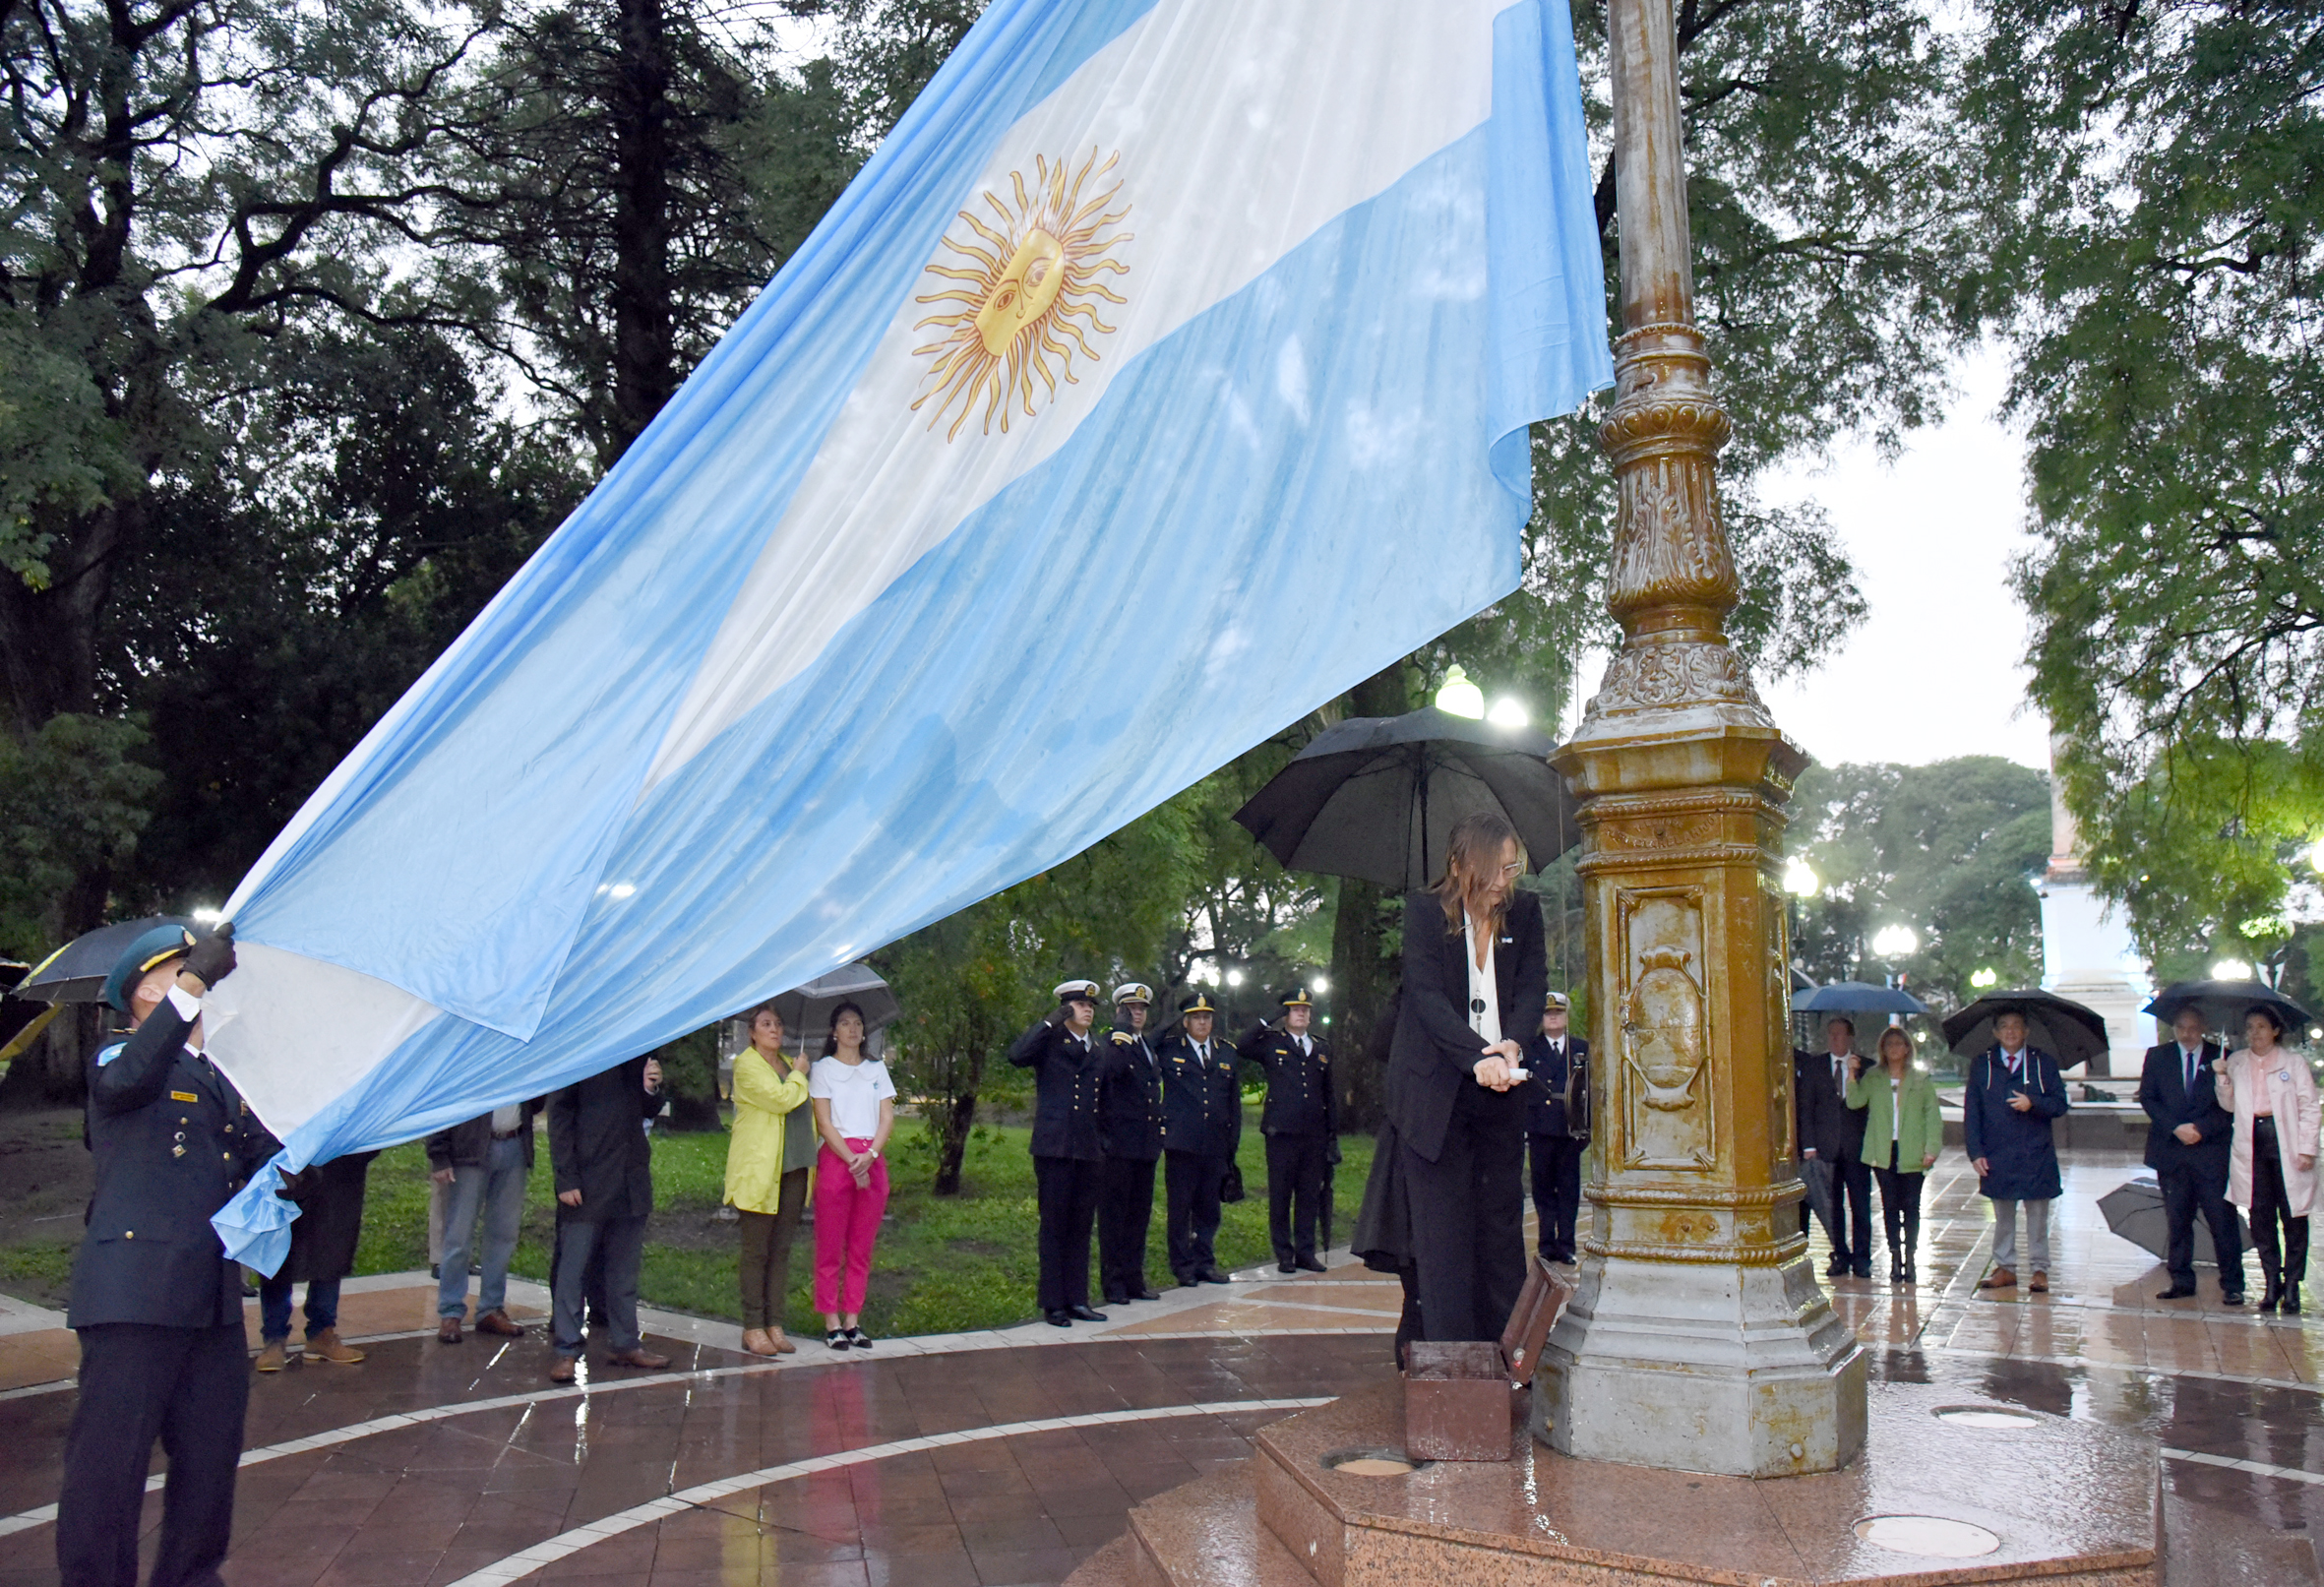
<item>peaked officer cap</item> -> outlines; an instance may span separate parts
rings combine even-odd
[[[1093,1006],[1099,1001],[1102,990],[1098,982],[1083,979],[1066,981],[1055,988],[1055,993],[1061,1004],[1078,1001],[1090,1002]]]
[[[1204,992],[1196,991],[1192,998],[1180,1010],[1180,1018],[1198,1013],[1216,1014],[1218,1010]]]
[[[1151,989],[1146,984],[1131,982],[1116,987],[1113,998],[1116,1005],[1134,1003],[1150,1005],[1153,1000]]]
[[[121,956],[107,977],[102,990],[103,1001],[116,1010],[128,1011],[130,988],[146,973],[170,958],[187,953],[197,941],[194,934],[181,925],[156,926],[140,936]]]
[[[1560,992],[1552,991],[1546,994],[1545,1007],[1547,1011],[1560,1012],[1567,1011],[1570,1006],[1568,998]]]
[[[1296,1007],[1312,1007],[1313,1004],[1305,984],[1298,984],[1286,990],[1278,1000],[1281,1006],[1287,1009]]]

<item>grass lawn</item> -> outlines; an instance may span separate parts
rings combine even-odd
[[[961,1196],[938,1198],[929,1191],[935,1159],[915,1120],[900,1123],[890,1156],[891,1195],[876,1253],[864,1325],[874,1336],[946,1332],[1017,1323],[1033,1315],[1037,1271],[1035,1188],[1025,1127],[979,1127],[969,1145]],[[647,1305],[739,1321],[736,1225],[713,1219],[721,1198],[726,1136],[722,1133],[659,1135],[652,1145],[657,1207],[646,1246],[641,1289]],[[372,1166],[357,1273],[425,1269],[428,1180],[424,1154],[417,1143],[385,1151]],[[1249,1110],[1239,1161],[1248,1198],[1226,1207],[1216,1249],[1222,1265],[1240,1268],[1269,1258],[1264,1149],[1254,1108]],[[544,1138],[529,1188],[525,1230],[513,1270],[545,1282],[554,1228],[552,1189]],[[1335,1185],[1335,1235],[1346,1239],[1370,1169],[1373,1137],[1345,1135]],[[823,1330],[812,1305],[812,1229],[804,1227],[793,1252],[789,1327],[811,1337]],[[1169,1286],[1161,1177],[1158,1171],[1147,1268],[1154,1288]]]

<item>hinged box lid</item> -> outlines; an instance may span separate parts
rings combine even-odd
[[[1500,1356],[1512,1382],[1521,1385],[1530,1380],[1542,1349],[1562,1309],[1574,1292],[1574,1287],[1553,1269],[1546,1259],[1535,1255],[1524,1286],[1499,1340]]]

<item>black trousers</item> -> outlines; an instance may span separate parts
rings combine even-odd
[[[1438,1160],[1432,1163],[1401,1142],[1412,1229],[1423,1338],[1432,1341],[1498,1340],[1515,1305],[1527,1270],[1522,1238],[1525,1131],[1522,1100],[1469,1086],[1458,1095]]]
[[[1833,1191],[1836,1227],[1831,1231],[1835,1239],[1843,1225],[1848,1233],[1847,1254],[1853,1266],[1863,1268],[1870,1262],[1872,1170],[1858,1156],[1845,1155],[1833,1165]]]
[[[1172,1272],[1182,1283],[1193,1281],[1201,1271],[1216,1267],[1214,1241],[1220,1222],[1220,1194],[1231,1159],[1224,1156],[1166,1150],[1164,1159],[1169,1255]]]
[[[1044,1312],[1088,1305],[1092,1230],[1099,1198],[1103,1163],[1098,1160],[1037,1155],[1033,1159],[1036,1177],[1039,1214],[1039,1269],[1037,1303]]]
[[[2279,1276],[2285,1283],[2303,1283],[2309,1245],[2309,1217],[2290,1215],[2275,1123],[2271,1117],[2255,1120],[2252,1147],[2252,1202],[2249,1212],[2254,1247],[2273,1287]],[[2278,1221],[2283,1225],[2280,1246]]]
[[[153,1587],[214,1587],[228,1550],[250,1377],[249,1361],[242,1324],[196,1328],[115,1323],[82,1328],[78,1401],[67,1436],[56,1531],[57,1559],[63,1587],[136,1587],[141,1512],[153,1447],[157,1437],[168,1460],[159,1550],[151,1579]]]
[[[612,1348],[619,1353],[640,1348],[642,1342],[638,1317],[639,1279],[648,1218],[643,1214],[591,1221],[560,1218],[556,1263],[552,1277],[554,1347],[561,1354],[577,1357],[582,1353],[584,1315],[594,1305],[589,1274],[593,1259],[601,1259],[605,1305]]]
[[[2167,1219],[2167,1266],[2173,1287],[2193,1289],[2196,1282],[2194,1249],[2195,1222],[2199,1215],[2209,1227],[2224,1294],[2239,1294],[2242,1288],[2240,1240],[2234,1210],[2226,1198],[2227,1164],[2223,1155],[2216,1158],[2216,1168],[2178,1162],[2156,1171]]]
[[[1146,1251],[1151,1216],[1156,1163],[1154,1159],[1109,1158],[1103,1164],[1098,1219],[1102,1290],[1107,1299],[1134,1297],[1144,1292]]]
[[[1588,1143],[1568,1135],[1533,1133],[1528,1135],[1531,1192],[1538,1223],[1538,1248],[1541,1254],[1553,1260],[1570,1262],[1576,1254],[1576,1226],[1580,1197],[1580,1162]]]
[[[1326,1159],[1331,1137],[1319,1132],[1309,1134],[1271,1134],[1264,1137],[1269,1185],[1269,1222],[1271,1242],[1278,1263],[1316,1257],[1324,1190],[1329,1169]]]
[[[1898,1168],[1878,1168],[1873,1171],[1877,1179],[1886,1240],[1892,1254],[1902,1250],[1917,1250],[1925,1173],[1920,1171],[1905,1172]]]

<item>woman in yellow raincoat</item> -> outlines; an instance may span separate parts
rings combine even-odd
[[[725,1175],[724,1199],[737,1208],[741,1231],[740,1287],[745,1351],[764,1357],[796,1352],[783,1330],[789,1285],[790,1252],[808,1199],[814,1165],[814,1124],[808,1101],[808,1063],[803,1054],[796,1062],[783,1052],[783,1020],[771,1003],[751,1010],[751,1045],[736,1057],[733,1075],[734,1114]]]

